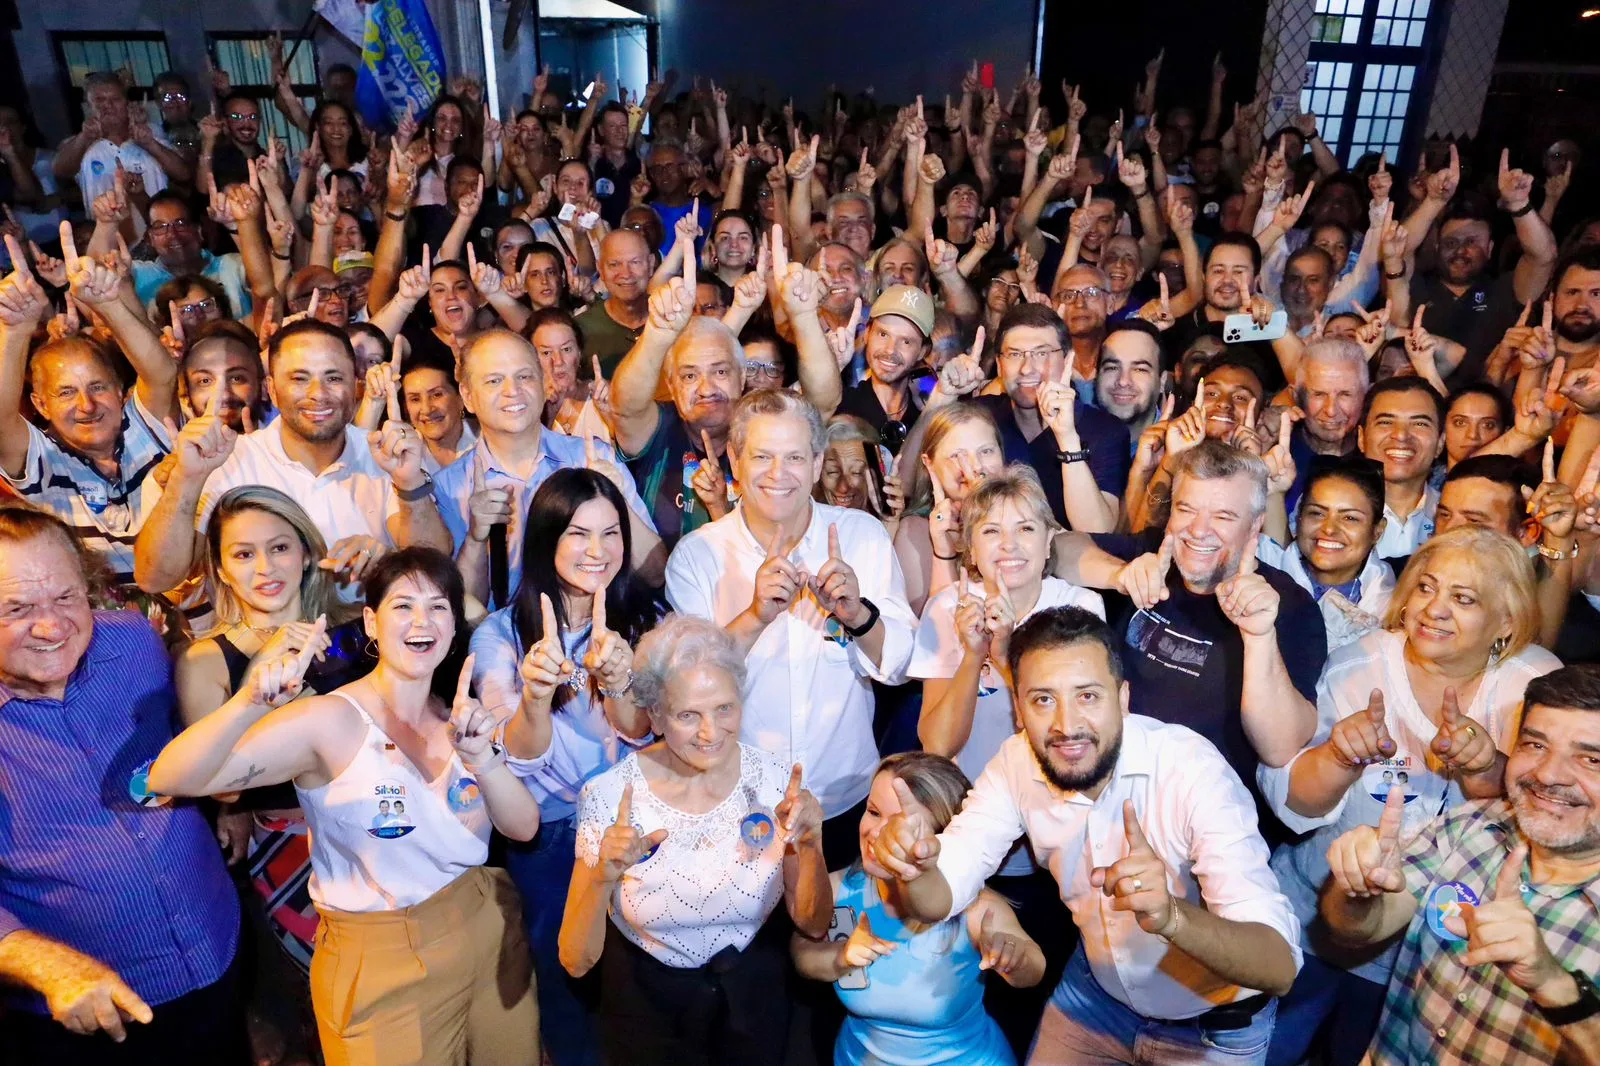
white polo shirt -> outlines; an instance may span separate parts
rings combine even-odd
[[[90,206],[96,197],[113,189],[116,178],[116,164],[120,161],[125,172],[142,174],[146,193],[152,196],[167,187],[169,182],[165,170],[154,156],[131,139],[118,145],[106,138],[100,138],[84,153],[76,178],[85,204]]]
[[[882,522],[867,512],[813,502],[810,522],[801,542],[789,555],[790,561],[815,575],[828,560],[828,526],[837,525],[841,553],[856,573],[862,595],[878,608],[883,626],[881,665],[875,665],[808,590],[764,629],[747,656],[741,740],[779,756],[785,764],[802,763],[806,787],[818,798],[828,818],[843,813],[866,797],[879,758],[872,730],[874,709],[873,680],[890,686],[903,682],[912,651],[916,620],[906,600],[903,577]],[[767,555],[746,526],[742,506],[682,538],[668,560],[665,591],[674,610],[727,625],[750,606],[754,577]]]
[[[1047,781],[1023,732],[1009,737],[978,779],[960,811],[940,836],[938,867],[950,885],[955,915],[971,905],[1018,838],[1026,834],[1038,864],[1050,870],[1072,915],[1094,977],[1107,994],[1147,1018],[1185,1019],[1256,993],[1222,979],[1161,938],[1142,929],[1132,912],[1113,910],[1113,900],[1089,883],[1092,869],[1113,864],[1129,852],[1122,805],[1132,799],[1142,831],[1167,868],[1170,892],[1227,920],[1265,924],[1284,937],[1300,966],[1299,922],[1268,864],[1268,850],[1258,831],[1255,801],[1212,743],[1190,729],[1139,715],[1124,716],[1121,751],[1113,774],[1098,798],[1059,790]]]

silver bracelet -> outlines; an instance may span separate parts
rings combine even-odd
[[[621,688],[615,689],[608,689],[597,685],[597,690],[602,697],[609,699],[619,699],[625,696],[630,692],[635,680],[634,672],[630,669],[625,682]]]

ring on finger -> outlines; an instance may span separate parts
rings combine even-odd
[[[1469,739],[1475,739],[1478,734],[1476,727],[1469,725],[1466,730],[1467,735]]]
[[[1142,880],[1138,878],[1134,878],[1132,884],[1134,892],[1142,891]]]

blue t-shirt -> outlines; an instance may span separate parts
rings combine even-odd
[[[662,223],[665,235],[663,244],[658,253],[664,258],[670,254],[676,239],[676,223],[689,213],[695,201],[692,199],[683,205],[674,207],[657,202],[651,204],[652,209],[656,212]],[[696,243],[696,255],[702,251],[714,217],[712,202],[709,196],[701,196],[699,200],[700,208],[698,220],[702,232]]]

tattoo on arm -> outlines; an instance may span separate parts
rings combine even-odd
[[[225,790],[243,789],[250,786],[253,781],[264,774],[266,770],[252,762],[248,770],[242,775],[228,782],[224,786]]]

